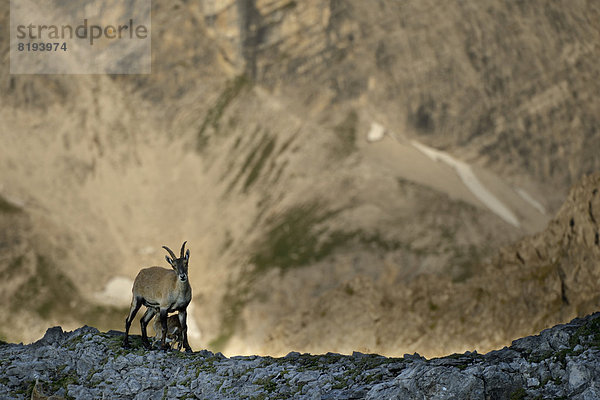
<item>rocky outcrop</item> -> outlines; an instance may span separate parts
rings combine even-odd
[[[552,326],[595,311],[600,308],[600,264],[600,246],[598,241],[600,214],[600,173],[586,175],[571,190],[563,206],[544,231],[502,249],[488,262],[482,262],[471,267],[472,275],[462,279],[452,279],[431,275],[422,275],[406,284],[393,282],[395,276],[391,270],[385,279],[375,280],[365,274],[349,279],[341,285],[321,294],[282,318],[271,331],[275,338],[269,344],[272,351],[293,348],[311,352],[322,352],[329,348],[352,350],[352,344],[366,346],[368,351],[391,355],[418,352],[429,357],[472,349],[484,352],[506,345],[516,338],[530,335]],[[320,341],[311,341],[312,337],[320,337]]]
[[[0,390],[7,398],[28,399],[35,385],[36,393],[79,399],[99,398],[128,399],[198,398],[205,399],[267,399],[285,398],[308,399],[377,399],[386,398],[419,399],[425,398],[496,399],[552,398],[593,399],[600,396],[600,313],[542,331],[539,335],[516,340],[508,347],[482,355],[472,352],[428,360],[415,353],[401,358],[388,358],[377,355],[354,353],[350,356],[330,353],[322,355],[291,353],[281,358],[250,356],[228,358],[203,350],[192,354],[142,349],[138,336],[136,340],[137,348],[129,352],[121,347],[122,333],[113,331],[104,333],[88,326],[66,333],[59,327],[49,329],[41,340],[30,345],[14,344],[0,344]]]

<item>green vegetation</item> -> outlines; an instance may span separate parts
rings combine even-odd
[[[285,4],[280,8],[281,10],[285,11],[293,9],[297,7],[297,1],[293,0]]]
[[[17,389],[13,391],[15,392],[11,393],[15,397],[23,397],[21,396],[15,396],[17,395],[21,395],[25,394],[27,398],[31,398],[33,390],[35,383],[35,381],[23,381],[18,389]]]
[[[215,351],[223,350],[233,335],[235,327],[233,323],[237,320],[237,314],[236,317],[232,322],[232,318],[222,318],[221,325],[221,333],[214,339],[210,341],[207,347]]]
[[[571,336],[569,343],[573,349],[577,344],[584,344],[582,343],[585,339],[587,345],[595,349],[600,349],[600,318],[597,318],[578,328],[574,335]]]
[[[227,108],[231,103],[242,91],[246,87],[250,86],[251,82],[249,78],[244,75],[240,75],[227,83],[225,88],[221,94],[220,94],[215,103],[208,111],[199,129],[197,136],[197,143],[196,148],[198,152],[202,152],[205,148],[209,140],[209,136],[207,131],[209,127],[213,128],[215,132],[219,132],[219,126],[221,118]]]
[[[265,377],[261,379],[258,379],[253,383],[260,386],[264,389],[266,393],[273,393],[277,388],[277,384],[274,380],[275,376],[268,376],[270,377]]]
[[[13,306],[16,309],[32,309],[41,317],[46,319],[53,315],[60,315],[73,312],[78,305],[76,300],[78,300],[78,292],[76,287],[73,282],[45,257],[38,254],[36,257],[36,262],[35,273],[25,282],[17,290],[13,299]]]
[[[259,175],[266,161],[274,150],[276,141],[275,137],[272,137],[266,141],[265,145],[262,148],[259,155],[258,159],[250,171],[248,175],[244,184],[244,193],[255,182]]]
[[[250,263],[254,264],[256,268],[253,273],[262,273],[272,268],[278,268],[283,272],[292,268],[305,266],[323,259],[331,255],[335,250],[356,241],[366,247],[372,247],[387,251],[398,249],[402,245],[398,242],[386,240],[378,232],[368,233],[361,230],[347,231],[335,231],[329,232],[321,225],[327,220],[338,214],[340,210],[328,211],[319,201],[292,207],[272,221],[271,225],[263,239],[257,246],[256,250],[250,259]]]
[[[341,158],[345,157],[356,151],[356,140],[357,134],[358,114],[352,109],[346,116],[344,120],[333,129],[335,135],[338,140],[333,152],[335,155]]]
[[[110,329],[115,329],[115,327],[124,328],[124,321],[129,311],[129,307],[122,307],[90,304],[82,301],[79,305],[78,309],[74,311],[74,315],[77,316],[77,319],[86,325],[93,326],[101,330]]]
[[[58,318],[63,320],[69,318],[80,321],[85,324],[103,329],[109,329],[122,326],[129,307],[121,307],[97,305],[87,302],[81,295],[77,287],[69,277],[60,270],[57,265],[44,255],[35,254],[35,264],[33,273],[17,289],[11,300],[11,306],[18,310],[31,310],[44,319]],[[24,256],[20,256],[13,259],[5,270],[12,273],[22,268],[26,260]]]
[[[561,350],[552,354],[555,360],[560,362],[561,364],[566,365],[566,356],[576,356],[582,353],[584,350],[575,351],[575,347],[578,345],[582,345],[596,349],[600,349],[600,319],[598,318],[578,328],[576,332],[569,338],[569,348]]]
[[[105,333],[101,333],[100,336],[104,338],[107,345],[107,350],[109,350],[114,359],[127,354],[134,354],[143,356],[147,354],[149,350],[144,347],[140,335],[130,335],[129,337],[130,349],[123,348],[123,337],[119,336],[110,335]]]
[[[474,276],[477,267],[481,266],[483,262],[483,254],[485,251],[472,244],[465,248],[458,246],[452,248],[452,255],[449,261],[449,265],[452,265],[455,269],[452,275],[452,279],[454,283],[458,283],[463,282]]]
[[[19,272],[20,272],[20,270],[23,265],[24,259],[24,255],[19,255],[10,261],[8,265],[3,272],[8,274],[9,275],[14,275]]]
[[[215,351],[219,351],[223,350],[230,339],[233,335],[240,315],[247,301],[250,287],[250,282],[239,284],[237,288],[230,283],[227,291],[223,299],[223,312],[221,316],[220,333],[218,336],[209,343],[208,347]]]
[[[543,353],[534,356],[530,354],[527,356],[527,360],[531,362],[539,362],[551,358],[566,366],[566,356],[578,356],[583,350],[579,351],[575,351],[576,345],[581,345],[586,348],[600,349],[600,317],[593,320],[578,328],[569,339],[569,347],[558,351],[549,350]]]
[[[70,373],[61,376],[55,381],[50,383],[50,388],[51,392],[55,393],[57,391],[61,388],[66,390],[68,385],[75,384],[79,384],[79,382],[76,371],[72,370]]]
[[[355,294],[355,290],[348,284],[347,283],[344,287],[344,292],[349,296],[353,296]]]
[[[554,354],[554,359],[559,362],[564,366],[566,366],[566,356],[569,355],[575,355],[580,354],[575,352],[574,353],[573,349],[564,349],[560,350]]]
[[[325,206],[319,202],[315,201],[293,207],[271,220],[267,232],[257,245],[249,260],[254,268],[242,273],[237,282],[231,282],[223,300],[223,313],[221,317],[221,324],[220,335],[211,342],[209,347],[216,351],[222,350],[234,333],[240,314],[248,301],[254,297],[253,285],[260,276],[273,269],[278,269],[282,274],[294,268],[299,268],[322,260],[330,256],[338,249],[353,243],[368,247],[372,247],[389,251],[398,248],[402,245],[398,242],[386,240],[378,232],[370,233],[358,230],[348,232],[340,231],[329,231],[323,226],[324,222],[338,214],[341,210],[327,210]],[[350,296],[354,293],[352,287],[344,289]]]
[[[276,138],[267,131],[265,131],[256,145],[249,149],[248,153],[241,168],[235,177],[229,185],[227,192],[230,192],[237,184],[244,175],[246,176],[243,186],[243,192],[246,192],[251,186],[258,179],[263,168],[273,153],[276,146]],[[256,135],[260,133],[260,128],[257,128],[252,135],[253,139]],[[272,161],[271,163],[273,168],[274,161]]]
[[[322,259],[329,254],[333,248],[346,240],[339,234],[334,235],[325,241],[320,241],[319,237],[325,233],[318,225],[337,213],[324,211],[322,205],[316,201],[308,204],[300,205],[291,208],[274,220],[270,228],[249,261],[257,267],[254,273],[261,273],[271,268],[276,267],[283,270],[308,264]]]
[[[224,252],[228,250],[230,248],[234,241],[231,231],[227,230],[225,233],[225,235],[222,246],[221,247],[221,251]]]
[[[259,141],[253,148],[249,150],[248,154],[240,170],[230,184],[228,188],[228,192],[232,190],[242,177],[246,174],[246,178],[243,185],[243,191],[246,192],[258,178],[264,166],[272,154],[276,146],[276,138],[267,131],[265,131]],[[252,134],[255,135],[260,131],[260,128]]]
[[[450,360],[457,360],[452,362],[448,365],[452,365],[460,370],[464,370],[475,363],[479,361],[483,360],[483,355],[475,353],[469,354],[465,354],[453,353],[453,354],[440,358],[435,359]]]
[[[102,371],[102,367],[106,362],[106,358],[103,363],[96,368],[94,367],[91,368],[88,373],[85,381],[87,382],[89,386],[94,387],[98,386],[102,381],[102,380],[97,377],[94,380],[93,378],[95,374]]]
[[[349,379],[344,376],[334,376],[334,381],[335,379],[336,383],[332,385],[332,389],[336,390],[343,389],[347,387],[348,387],[348,383]]]
[[[381,373],[377,373],[375,374],[367,375],[364,380],[365,383],[371,384],[375,382],[381,381],[383,378],[383,374]]]
[[[534,362],[538,363],[551,357],[555,354],[553,351],[549,350],[545,352],[536,356],[532,356],[531,354],[528,354],[526,358],[529,362]]]
[[[435,312],[435,311],[439,310],[439,306],[431,301],[432,300],[429,300],[428,305],[428,307],[431,312]]]
[[[212,373],[216,373],[216,366],[214,365],[217,360],[216,357],[207,357],[209,358],[205,358],[201,359],[195,363],[194,364],[196,369],[196,373],[197,377],[200,373],[205,372]]]
[[[8,214],[12,214],[21,212],[22,210],[21,208],[15,205],[4,198],[4,197],[0,196],[0,213]]]
[[[524,388],[521,387],[513,391],[510,395],[510,400],[522,400],[526,398],[527,397],[527,393]]]

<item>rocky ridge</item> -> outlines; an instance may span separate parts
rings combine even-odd
[[[59,327],[50,328],[41,340],[29,345],[3,343],[0,347],[0,391],[9,398],[20,399],[29,398],[31,391],[64,398],[161,399],[167,398],[244,399],[308,398],[313,399],[398,398],[407,399],[440,398],[497,399],[554,398],[591,399],[600,398],[600,312],[543,331],[538,335],[515,340],[511,346],[484,355],[472,352],[427,360],[416,353],[399,358],[387,358],[379,355],[354,353],[350,356],[331,353],[314,355],[292,352],[281,358],[250,356],[227,357],[204,350],[192,354],[143,349],[137,336],[135,349],[129,352],[121,347],[122,332],[111,331],[104,333],[88,326],[66,333]]]

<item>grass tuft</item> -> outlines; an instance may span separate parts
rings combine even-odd
[[[0,213],[9,214],[13,214],[21,212],[22,210],[21,208],[5,199],[4,197],[0,196]]]
[[[347,115],[345,119],[333,129],[336,137],[338,139],[336,145],[333,150],[333,154],[341,158],[348,156],[357,150],[356,144],[358,115],[353,109]]]
[[[217,99],[215,103],[208,111],[198,131],[196,149],[198,152],[202,152],[208,144],[210,137],[207,129],[212,128],[215,132],[219,131],[221,118],[227,108],[236,97],[241,93],[243,89],[250,86],[251,82],[249,78],[245,75],[241,75],[230,81],[229,81],[224,89]]]

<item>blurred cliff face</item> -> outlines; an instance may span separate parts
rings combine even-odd
[[[194,291],[191,347],[213,347],[231,352],[280,354],[289,351],[361,351],[434,354],[477,348],[483,351],[595,306],[593,295],[561,301],[561,290],[576,293],[581,281],[565,284],[566,265],[550,281],[512,272],[497,256],[499,248],[543,229],[565,199],[570,186],[584,174],[597,169],[598,109],[597,101],[598,9],[592,2],[528,3],[395,1],[366,2],[358,1],[260,1],[152,2],[152,75],[10,75],[7,55],[1,62],[0,145],[0,258],[3,310],[1,335],[11,340],[34,340],[52,323],[71,328],[86,323],[105,329],[122,329],[133,277],[142,266],[165,265],[160,247],[188,241],[191,250],[190,279]],[[2,55],[7,53],[9,4],[0,5]],[[514,304],[534,304],[519,310],[519,323],[507,323]],[[509,293],[502,309],[494,308],[498,293]],[[535,267],[523,254],[519,272]],[[553,297],[557,287],[559,300],[545,304],[541,292]],[[451,320],[452,340],[440,341]],[[574,249],[585,258],[594,246]]]

